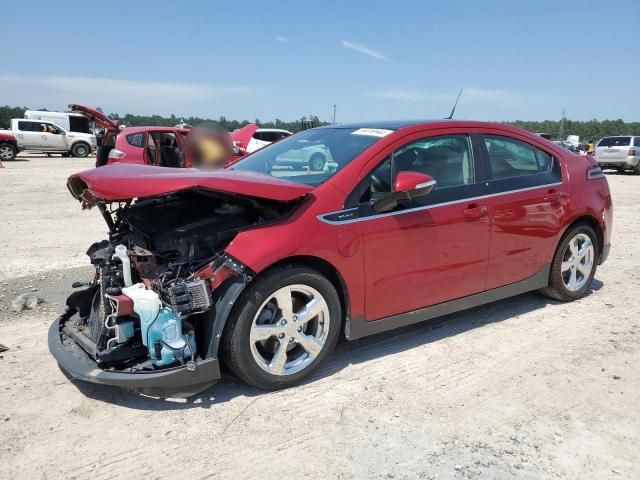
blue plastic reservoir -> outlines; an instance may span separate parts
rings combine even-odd
[[[192,351],[195,357],[196,347],[195,338],[192,330],[187,334],[183,334],[182,327],[182,322],[179,316],[175,312],[165,307],[161,307],[155,320],[149,323],[147,328],[142,328],[143,341],[146,337],[146,343],[152,363],[157,366],[165,366],[173,364],[179,361],[184,364],[191,359]]]

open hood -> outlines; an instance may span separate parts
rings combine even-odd
[[[86,207],[90,207],[101,201],[110,202],[157,196],[182,190],[195,189],[202,189],[234,195],[280,201],[290,201],[301,197],[312,191],[313,187],[253,172],[225,170],[208,171],[127,164],[113,164],[75,174],[68,178],[67,186],[74,197],[84,203]]]
[[[99,126],[106,129],[115,132],[119,132],[120,122],[111,120],[102,112],[98,110],[88,107],[80,105],[74,104],[69,104],[68,107],[72,112],[81,113],[89,118]]]

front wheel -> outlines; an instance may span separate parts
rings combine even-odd
[[[552,298],[563,301],[572,301],[584,296],[596,272],[597,260],[600,254],[596,235],[592,228],[586,225],[579,225],[566,232],[556,251],[550,273],[549,286],[542,290],[544,294]]]
[[[288,266],[276,269],[257,279],[240,298],[225,327],[221,347],[223,360],[233,373],[252,386],[271,390],[289,387],[303,380],[324,361],[336,345],[341,325],[341,308],[338,295],[333,285],[322,274],[304,267]]]
[[[71,155],[74,157],[79,157],[83,158],[88,156],[90,149],[88,145],[84,143],[77,143],[72,147],[71,151]]]
[[[17,149],[12,144],[7,143],[0,145],[0,161],[9,161],[14,160],[17,154]]]
[[[309,162],[309,166],[312,171],[323,171],[326,161],[326,157],[322,153],[316,152],[310,157]]]

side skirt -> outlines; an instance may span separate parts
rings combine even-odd
[[[354,318],[349,321],[345,332],[347,339],[352,340],[425,321],[442,316],[539,289],[548,286],[551,264],[542,267],[536,274],[524,280],[501,287],[412,311],[373,321],[367,321],[364,317]]]

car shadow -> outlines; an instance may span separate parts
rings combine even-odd
[[[340,342],[330,360],[303,384],[308,385],[335,374],[347,367],[390,355],[461,334],[467,331],[487,325],[500,322],[553,305],[563,303],[548,298],[535,292],[520,295],[428,321],[382,333],[351,342],[345,341]],[[95,384],[73,380],[73,384],[87,397],[100,401],[133,409],[159,411],[199,408],[209,408],[213,405],[223,403],[240,396],[249,397],[268,395],[269,393],[246,385],[227,372],[223,371],[223,377],[219,382],[199,393],[186,398],[175,399],[150,397],[120,388]],[[586,297],[601,289],[604,284],[600,281],[594,278]]]

